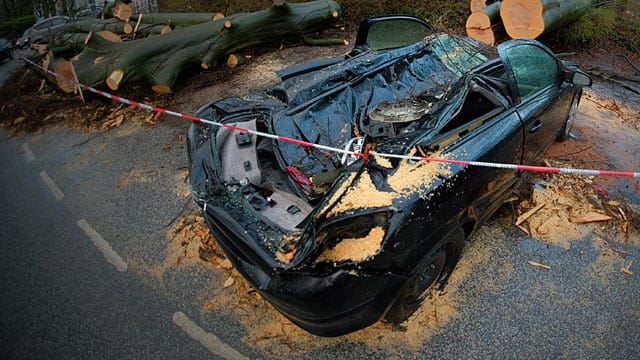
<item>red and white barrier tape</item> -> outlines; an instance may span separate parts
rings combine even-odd
[[[377,156],[387,158],[392,158],[416,161],[422,161],[481,167],[507,169],[545,173],[573,174],[595,176],[636,177],[640,177],[640,172],[629,172],[583,169],[550,167],[497,163],[473,161],[436,158],[380,153],[374,151],[356,152],[322,145],[248,129],[238,127],[209,120],[152,106],[117,96],[80,83],[78,85],[83,89],[118,102],[142,109],[170,115],[214,126],[227,128],[235,131],[247,133],[276,140],[295,144],[306,147],[315,148],[320,150],[350,155],[360,157],[366,159],[370,156]],[[25,58],[22,58],[27,62],[56,77],[57,74]]]

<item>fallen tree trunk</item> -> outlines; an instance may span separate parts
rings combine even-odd
[[[218,20],[178,29],[163,35],[120,43],[113,43],[105,40],[99,36],[92,36],[82,52],[71,60],[73,64],[80,82],[94,86],[106,83],[114,91],[125,81],[143,79],[147,80],[157,93],[168,93],[182,69],[190,64],[199,64],[204,68],[208,67],[217,59],[249,47],[321,30],[331,24],[339,15],[340,8],[336,2],[328,0],[317,0],[311,2],[286,4],[279,6],[272,6],[259,12],[237,14]],[[226,28],[225,23],[232,24]]]
[[[124,22],[117,19],[109,19],[105,20],[95,19],[88,19],[67,23],[64,27],[65,33],[77,33],[82,32],[87,33],[91,32],[108,31],[118,34],[130,34],[133,30],[133,26],[128,22]]]
[[[500,9],[500,15],[506,31],[511,38],[529,38],[534,39],[544,33],[553,31],[564,25],[577,19],[593,6],[592,0],[503,0]]]
[[[147,14],[143,14],[141,18],[141,23],[146,24],[165,24],[173,27],[178,26],[186,27],[187,26],[191,26],[220,19],[222,14],[218,13],[151,13]]]
[[[473,13],[468,17],[466,24],[466,31],[468,36],[481,42],[494,46],[500,35],[505,31],[500,20],[500,6],[501,2],[498,1],[481,10]]]
[[[472,13],[480,11],[485,8],[498,1],[500,0],[470,0],[470,9]]]
[[[172,30],[171,26],[165,25],[160,24],[158,25],[144,24],[145,25],[141,25],[137,32],[144,37],[155,35],[165,34],[171,32]]]

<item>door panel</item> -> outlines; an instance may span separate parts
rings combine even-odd
[[[512,81],[513,91],[517,98],[517,110],[523,121],[525,142],[523,158],[523,162],[534,164],[540,161],[551,142],[556,139],[566,118],[570,101],[570,85],[562,80],[561,71],[562,65],[549,49],[538,42],[530,40],[521,39],[507,42],[497,47],[508,74]]]

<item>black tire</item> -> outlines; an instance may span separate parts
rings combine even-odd
[[[571,132],[573,124],[575,120],[576,115],[578,106],[582,95],[582,91],[581,90],[575,94],[572,100],[567,118],[565,122],[561,132],[558,136],[558,141],[564,141],[568,140],[571,136]]]
[[[432,291],[442,289],[451,274],[457,263],[464,243],[465,233],[460,227],[453,231],[427,254],[416,267],[414,272],[410,279],[409,279],[385,316],[385,320],[392,323],[400,323],[404,321],[417,310]]]

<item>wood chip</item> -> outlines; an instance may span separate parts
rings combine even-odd
[[[629,276],[633,276],[635,274],[626,268],[621,268],[621,272],[622,272],[627,275]]]
[[[103,130],[115,127],[117,127],[121,126],[124,120],[124,116],[123,114],[119,114],[113,119],[104,122],[100,128],[101,129]]]
[[[628,220],[624,211],[619,207],[617,209],[622,216],[623,220],[626,221]]]
[[[233,285],[234,285],[235,281],[233,277],[229,277],[225,282],[223,286],[225,288],[227,288]]]
[[[570,218],[570,221],[574,223],[579,223],[579,224],[595,222],[606,221],[613,219],[610,216],[596,212],[591,212],[589,213],[581,216],[573,217]]]
[[[233,266],[229,259],[224,259],[224,260],[220,262],[220,266],[224,269],[229,270],[233,268]]]
[[[530,232],[527,229],[520,225],[517,225],[515,226],[526,234],[530,236]]]
[[[550,266],[536,262],[532,261],[528,261],[527,263],[532,266],[542,268],[548,270],[552,269],[551,268]]]
[[[518,218],[515,225],[518,226],[520,225],[541,209],[547,204],[543,203],[542,203],[518,217]]]

